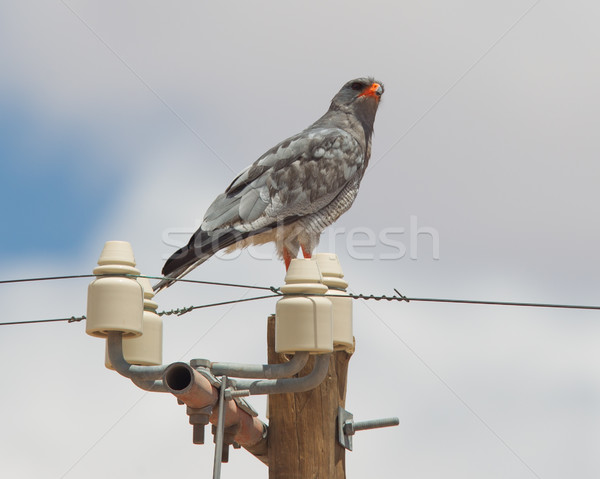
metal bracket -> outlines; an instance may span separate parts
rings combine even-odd
[[[351,451],[353,447],[352,442],[352,437],[356,431],[393,426],[397,426],[400,420],[396,417],[371,420],[358,422],[354,422],[352,414],[341,407],[338,407],[337,427],[338,435],[338,441],[342,446]]]
[[[353,415],[342,407],[338,407],[337,427],[338,435],[338,441],[342,446],[351,451],[352,451],[353,447],[352,442],[352,435],[347,435],[344,430],[345,424],[349,423],[353,423]]]
[[[253,417],[257,417],[258,416],[258,412],[252,407],[252,405],[240,397],[235,397],[233,398],[239,408],[247,413],[251,416]]]
[[[210,361],[205,359],[192,359],[190,362],[190,366],[203,376],[216,388],[220,388],[221,382],[217,377],[212,374],[210,370],[207,366],[207,364],[210,365]]]

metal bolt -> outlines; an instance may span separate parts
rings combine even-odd
[[[245,389],[243,390],[235,390],[228,388],[225,392],[225,398],[227,399],[231,399],[237,397],[245,397],[250,396],[250,390]]]
[[[209,416],[213,408],[210,406],[202,408],[192,408],[188,406],[187,409],[187,413],[189,416],[189,421],[193,428],[193,444],[204,444],[205,438],[205,427],[209,422]]]
[[[350,451],[353,447],[352,442],[352,438],[356,431],[392,426],[395,426],[399,424],[399,420],[397,417],[389,418],[385,418],[365,421],[355,422],[352,414],[341,407],[338,407],[337,428],[338,443]]]
[[[204,444],[205,440],[205,425],[195,424],[193,424],[193,444],[197,444],[200,445]]]
[[[235,424],[224,428],[223,446],[222,453],[221,462],[227,463],[229,458],[229,446],[232,445],[236,448],[236,444],[234,440],[235,435],[238,433],[240,426],[239,424]],[[213,424],[212,429],[213,435],[215,435],[214,442],[216,442],[216,426]]]
[[[385,418],[363,421],[357,422],[353,422],[352,420],[344,422],[344,433],[348,435],[354,435],[356,431],[379,428],[386,427],[395,426],[399,425],[399,420],[396,416],[391,418]]]

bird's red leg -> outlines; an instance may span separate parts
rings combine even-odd
[[[304,246],[302,244],[301,246],[301,250],[302,248],[303,255],[305,259],[308,259],[312,258],[311,252],[306,250]]]
[[[292,256],[289,250],[288,249],[284,247],[283,250],[283,257],[285,264],[286,271],[287,271],[290,265],[292,258]]]

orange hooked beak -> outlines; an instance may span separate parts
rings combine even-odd
[[[376,98],[374,99],[379,100],[383,92],[383,88],[380,84],[376,83],[373,83],[370,87],[363,92],[359,97],[366,96]]]

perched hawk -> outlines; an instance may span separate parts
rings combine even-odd
[[[217,197],[207,211],[202,224],[186,245],[173,254],[164,265],[162,272],[166,278],[181,278],[220,250],[228,250],[275,241],[278,255],[285,261],[286,269],[301,247],[305,257],[310,257],[324,229],[330,225],[352,205],[370,157],[373,126],[380,98],[384,91],[383,85],[372,78],[358,78],[345,84],[332,100],[329,110],[317,121],[301,132],[279,143],[238,175],[224,192]],[[173,283],[173,279],[164,279],[153,288],[158,291]]]

